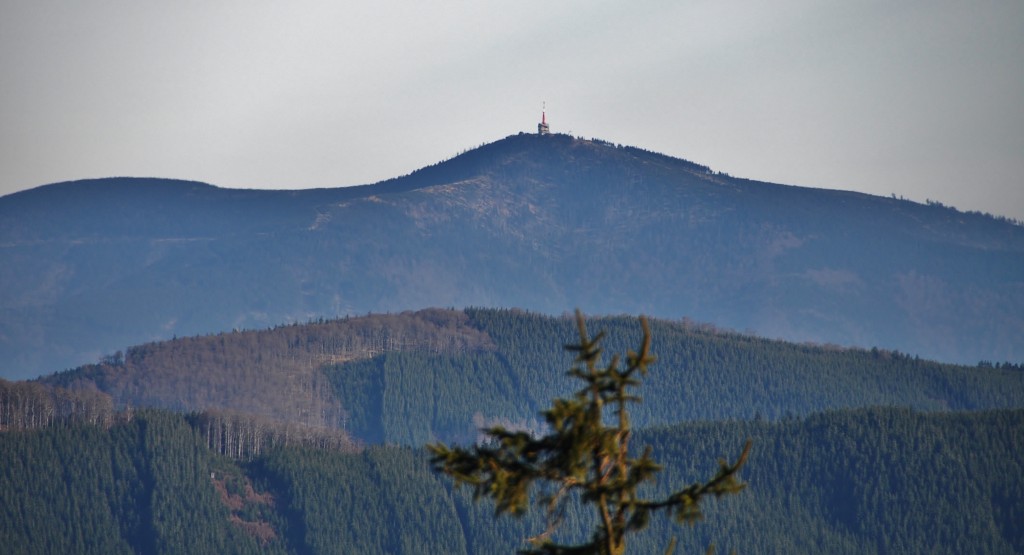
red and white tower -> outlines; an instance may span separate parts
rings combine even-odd
[[[542,121],[538,125],[538,135],[548,135],[550,132],[549,127],[546,121],[546,103],[542,105]]]

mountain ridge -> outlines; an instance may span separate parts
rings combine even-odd
[[[485,422],[508,422],[534,429],[536,417],[550,399],[571,394],[569,381],[559,378],[572,363],[572,355],[558,346],[574,343],[575,319],[520,311],[472,308],[463,310],[437,309],[357,317],[177,339],[134,346],[103,361],[43,377],[30,383],[92,398],[101,393],[111,407],[151,407],[187,412],[209,411],[251,416],[270,422],[320,430],[343,429],[362,443],[420,445],[437,440],[472,439]],[[631,409],[633,423],[641,427],[670,424],[683,420],[777,419],[831,409],[871,406],[903,406],[925,411],[980,410],[1020,407],[1024,396],[1024,376],[1019,367],[964,367],[933,362],[895,352],[796,344],[720,330],[691,322],[651,319],[652,349],[659,360],[645,379],[644,403]],[[588,328],[606,333],[605,352],[622,353],[636,346],[640,325],[634,317],[588,318]]]
[[[56,184],[0,198],[0,360],[6,360],[5,377],[23,377],[87,363],[129,345],[165,338],[373,312],[394,312],[438,306],[520,307],[556,315],[577,306],[593,314],[644,313],[667,318],[683,317],[791,340],[898,349],[956,363],[1024,358],[1024,228],[995,218],[890,198],[737,179],[682,159],[596,140],[522,134],[504,138],[395,179],[350,188],[279,191],[225,189],[195,182],[131,178]]]

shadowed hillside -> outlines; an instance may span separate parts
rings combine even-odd
[[[555,315],[578,306],[594,314],[643,313],[671,319],[685,317],[772,337],[893,349],[954,362],[1023,360],[1024,352],[1024,228],[989,217],[937,206],[847,192],[792,187],[731,178],[685,160],[598,141],[518,134],[403,177],[364,187],[301,191],[238,191],[190,182],[122,178],[50,185],[0,198],[0,373],[7,377],[25,377],[91,362],[133,344],[173,337],[268,326],[311,319],[440,306],[520,307]]]

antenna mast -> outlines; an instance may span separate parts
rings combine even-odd
[[[549,127],[546,121],[546,101],[542,101],[542,121],[538,125],[538,135],[548,135],[550,132]]]

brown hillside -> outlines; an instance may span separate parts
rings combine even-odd
[[[133,347],[100,363],[45,378],[45,382],[75,390],[98,389],[110,395],[117,406],[146,406],[185,411],[226,410],[315,427],[335,428],[343,425],[345,411],[334,396],[321,368],[341,362],[371,357],[384,352],[397,350],[448,353],[495,348],[488,335],[467,326],[467,315],[461,311],[430,309],[391,315],[372,315],[255,331],[242,331],[176,339]]]

